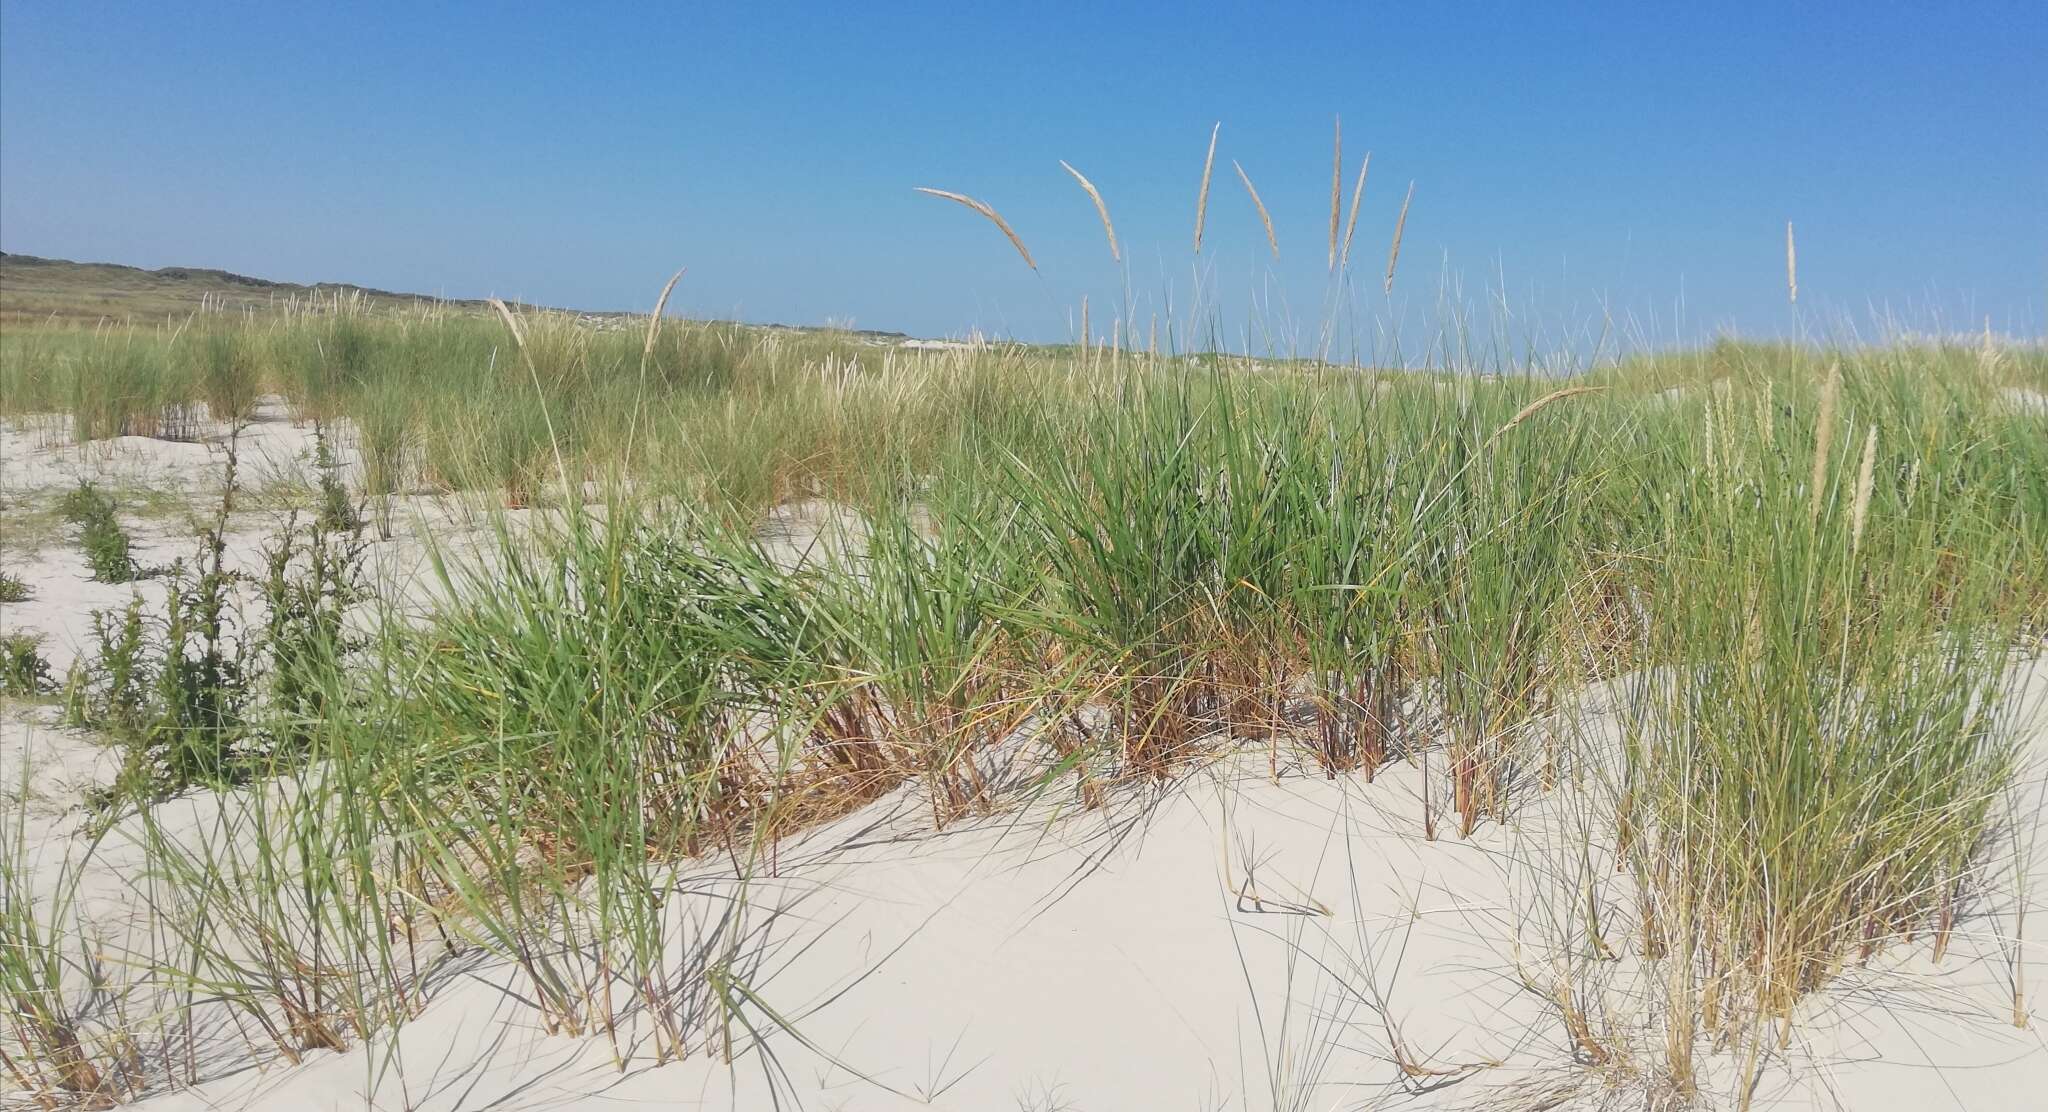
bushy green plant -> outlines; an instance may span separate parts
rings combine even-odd
[[[324,426],[315,424],[315,467],[318,474],[319,505],[318,525],[329,533],[355,535],[360,533],[365,524],[360,507],[351,497],[343,478],[340,464],[333,450],[331,440]]]
[[[328,505],[303,532],[294,513],[266,553],[266,569],[261,585],[267,618],[257,646],[268,702],[265,719],[272,724],[272,753],[302,750],[310,732],[323,717],[333,712],[343,693],[336,689],[348,672],[347,657],[367,643],[363,636],[350,633],[346,625],[348,613],[367,591],[362,567],[366,546],[361,518],[352,516],[338,531],[328,520]]]
[[[79,542],[95,580],[111,583],[129,582],[139,577],[141,570],[131,555],[131,538],[119,521],[113,497],[89,481],[83,481],[77,488],[67,493],[61,505],[63,518],[80,529]]]
[[[31,697],[48,693],[53,687],[50,668],[41,651],[43,638],[40,634],[15,631],[0,635],[0,694],[19,697]]]

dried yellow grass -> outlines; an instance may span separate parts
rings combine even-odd
[[[1090,345],[1090,322],[1089,305],[1087,295],[1083,294],[1080,305],[1080,351],[1084,358],[1088,355]]]
[[[1383,287],[1385,293],[1390,294],[1395,273],[1407,216],[1414,191],[1414,184],[1412,180],[1401,208],[1392,240]]]
[[[1786,263],[1789,303],[1796,304],[1798,295],[1796,246],[1792,221],[1788,221],[1786,227]]]
[[[1996,371],[2001,361],[2001,353],[1994,339],[1989,315],[1984,318],[1981,344],[1978,355],[1979,368],[1987,374]]]
[[[1491,435],[1482,447],[1489,447],[1498,439],[1551,404],[1567,398],[1604,391],[1607,387],[1597,386],[1575,386],[1552,391],[1527,405]]]
[[[1835,419],[1840,393],[1840,363],[1831,363],[1829,374],[1822,391],[1816,432],[1815,451],[1811,478],[1810,517],[1817,518],[1823,498],[1824,486],[1834,430]]]
[[[1372,153],[1368,151],[1363,160],[1353,190],[1350,205],[1350,212],[1345,229],[1340,257],[1340,261],[1347,269],[1351,246],[1358,218],[1363,189],[1366,183]]]
[[[916,191],[958,203],[982,215],[997,226],[1031,269],[1036,270],[1036,264],[1022,240],[1005,220],[990,206],[976,199],[955,192],[925,187],[915,187]]]
[[[1860,550],[1860,542],[1865,530],[1868,512],[1874,488],[1874,467],[1877,442],[1877,429],[1874,424],[1869,430],[1866,438],[1859,470],[1852,513],[1851,548],[1852,554]]]
[[[1328,269],[1334,271],[1337,262],[1341,203],[1342,146],[1341,139],[1341,116],[1335,118],[1333,146],[1333,168],[1330,198],[1329,241]]]
[[[1079,171],[1064,160],[1060,160],[1060,164],[1080,185],[1090,198],[1104,226],[1112,256],[1114,261],[1120,262],[1120,250],[1114,226],[1103,199],[1094,184]]]
[[[1233,160],[1233,166],[1253,202],[1262,221],[1273,255],[1277,260],[1279,253],[1274,228],[1268,212],[1255,187],[1240,164]]]
[[[1201,179],[1194,230],[1194,253],[1199,254],[1202,244],[1207,202],[1208,198],[1217,139],[1220,129],[1220,121],[1213,126]]]

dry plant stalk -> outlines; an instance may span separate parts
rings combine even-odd
[[[916,191],[956,202],[984,216],[999,228],[1030,268],[1036,271],[1036,264],[1026,246],[1007,222],[989,205],[973,198],[954,192],[925,187],[915,187]]]
[[[1333,149],[1333,167],[1330,197],[1328,269],[1334,270],[1337,262],[1341,203],[1341,179],[1342,163],[1341,116],[1335,118]]]
[[[1788,221],[1786,227],[1786,258],[1788,291],[1789,303],[1796,304],[1798,292],[1796,250],[1793,223]]]
[[[1390,294],[1410,203],[1413,195],[1414,185],[1412,180],[1400,211],[1390,248],[1388,263],[1383,286],[1384,293]]]
[[[1213,163],[1217,139],[1220,129],[1220,120],[1213,127],[1201,179],[1194,232],[1194,253],[1199,254],[1202,244],[1207,202],[1213,167]]]
[[[1602,392],[1607,387],[1597,386],[1577,386],[1564,388],[1550,392],[1526,406],[1488,438],[1483,447],[1489,447],[1498,439],[1546,407],[1560,400],[1579,395]]]
[[[1816,434],[1815,449],[1811,479],[1810,518],[1817,519],[1823,498],[1824,484],[1830,454],[1840,390],[1840,363],[1836,362],[1830,365],[1829,375],[1822,391]]]
[[[1080,351],[1085,361],[1089,352],[1090,344],[1090,320],[1088,298],[1084,293],[1081,300],[1080,309]]]
[[[1233,160],[1233,165],[1255,206],[1262,221],[1273,255],[1277,259],[1279,254],[1274,228],[1268,212],[1253,184],[1239,163]]]
[[[1089,196],[1104,226],[1112,256],[1114,261],[1120,262],[1120,250],[1111,218],[1104,201],[1099,192],[1092,182],[1079,171],[1064,160],[1060,160],[1060,164],[1080,185]]]
[[[1372,152],[1368,151],[1363,160],[1354,187],[1350,204],[1350,212],[1345,229],[1339,261],[1347,268],[1352,241],[1355,232],[1363,190],[1365,186]]]
[[[1852,554],[1858,551],[1865,528],[1870,503],[1874,488],[1874,466],[1877,441],[1877,429],[1874,424],[1868,432],[1864,446],[1857,482],[1852,517],[1851,548]]]

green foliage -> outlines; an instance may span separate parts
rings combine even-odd
[[[328,504],[303,533],[294,514],[266,553],[266,572],[261,584],[267,619],[257,645],[267,685],[267,718],[273,735],[269,754],[303,750],[320,720],[337,711],[345,695],[340,683],[348,671],[347,656],[367,645],[366,638],[347,630],[347,613],[365,596],[363,523],[346,501],[340,504],[352,511],[339,530],[329,522]]]
[[[0,694],[17,697],[33,697],[48,693],[53,687],[49,665],[41,653],[42,637],[38,634],[16,631],[0,635]]]
[[[342,479],[340,465],[334,454],[329,436],[323,427],[315,425],[315,466],[318,473],[319,504],[318,513],[318,526],[327,533],[355,536],[360,533],[365,524],[358,505],[352,500]]]
[[[79,542],[95,580],[110,583],[128,582],[140,577],[141,570],[130,554],[131,540],[118,518],[113,497],[86,480],[77,488],[67,493],[61,505],[64,520],[80,528]]]

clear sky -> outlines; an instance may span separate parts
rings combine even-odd
[[[1446,285],[1514,330],[1571,333],[1607,316],[1654,339],[1785,332],[1784,221],[1798,224],[1802,311],[1858,323],[1886,310],[1911,326],[2040,334],[2048,311],[2048,3],[1906,4],[1252,5],[844,4],[815,5],[81,4],[0,0],[0,246],[9,251],[147,266],[210,266],[293,281],[334,280],[462,297],[491,293],[580,308],[646,308],[670,270],[690,268],[673,304],[691,314],[953,334],[973,328],[1035,340],[1066,336],[1080,295],[1145,316],[1200,295],[1234,328],[1249,317],[1282,331],[1328,316],[1325,266],[1332,116],[1343,116],[1347,172],[1372,150],[1353,302],[1374,305],[1400,195],[1416,182],[1391,319],[1402,319]],[[1036,275],[973,213],[912,192],[914,185],[966,191],[1001,209],[1039,258]],[[1223,121],[1203,259],[1189,252],[1196,184],[1211,122]],[[1064,157],[1101,186],[1124,243],[1127,272],[1112,264],[1088,199],[1057,166]],[[1244,164],[1274,215],[1283,257],[1276,265],[1230,160]]]

